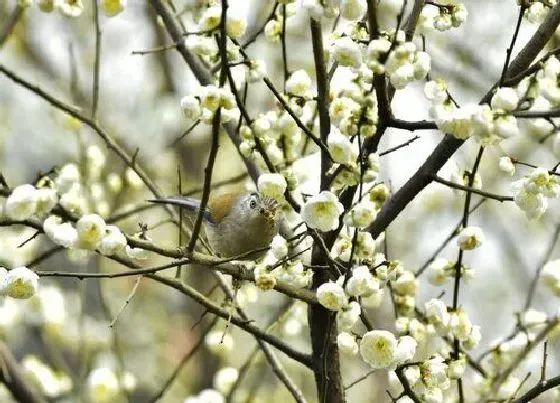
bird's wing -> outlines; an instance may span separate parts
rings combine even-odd
[[[211,221],[216,223],[220,221],[231,212],[233,205],[240,196],[240,193],[225,193],[210,199],[208,204],[208,208],[210,213]]]

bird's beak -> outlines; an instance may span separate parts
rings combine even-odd
[[[266,220],[270,221],[274,220],[275,216],[275,210],[269,210],[262,208],[260,210],[261,215],[263,215]]]

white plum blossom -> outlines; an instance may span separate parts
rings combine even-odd
[[[43,229],[45,233],[53,242],[66,248],[73,248],[77,246],[78,242],[78,234],[76,230],[70,222],[61,223],[61,218],[57,216],[51,215],[43,222]]]
[[[461,341],[466,341],[470,336],[473,326],[465,311],[463,309],[459,309],[452,313],[450,320],[450,325],[451,331],[455,338]]]
[[[257,187],[261,195],[265,196],[270,197],[276,200],[283,200],[284,196],[287,186],[286,180],[283,175],[275,173],[264,173],[259,176],[257,183]]]
[[[247,16],[243,13],[238,11],[237,12],[238,8],[232,7],[228,10],[226,24],[227,35],[232,38],[238,38],[245,34],[247,27]]]
[[[480,330],[480,326],[476,325],[473,325],[468,339],[462,343],[463,347],[468,350],[475,348],[478,345],[482,338]]]
[[[416,352],[416,349],[418,344],[416,340],[410,336],[407,335],[399,337],[397,346],[395,359],[400,363],[404,363],[412,360]]]
[[[450,277],[449,269],[453,267],[454,263],[444,258],[437,258],[428,266],[428,280],[431,284],[436,286],[443,285]]]
[[[370,364],[373,369],[387,369],[392,367],[396,364],[397,349],[398,343],[396,338],[393,333],[383,330],[373,330],[364,334],[360,342],[360,353],[363,359]]]
[[[355,164],[359,152],[357,143],[352,143],[348,137],[342,134],[338,128],[332,127],[327,139],[327,143],[330,155],[336,163],[344,164],[346,165]]]
[[[377,210],[376,205],[367,198],[365,198],[354,206],[351,209],[344,217],[344,222],[347,226],[351,227],[364,228],[371,224],[375,218],[377,214]]]
[[[288,253],[288,244],[285,238],[280,235],[276,235],[273,239],[270,246],[272,253],[276,259],[280,260],[286,257]]]
[[[360,46],[349,37],[347,35],[336,40],[333,45],[333,57],[341,66],[345,66],[357,68],[361,66],[362,60],[362,56]]]
[[[548,12],[548,10],[541,1],[534,1],[525,12],[525,16],[530,23],[537,24],[541,24],[544,20]]]
[[[491,100],[491,105],[492,109],[499,109],[508,112],[515,110],[517,107],[519,102],[519,98],[517,93],[515,89],[508,87],[502,87],[497,89],[493,96]]]
[[[24,185],[20,185],[13,189],[12,193],[8,197],[5,203],[4,212],[8,217],[14,220],[26,220],[35,214],[37,206],[38,193],[34,186],[25,183]]]
[[[303,206],[302,217],[308,227],[317,229],[324,232],[331,231],[338,228],[340,215],[344,212],[344,208],[335,195],[328,191],[322,191],[322,192],[308,199]]]
[[[222,7],[215,5],[217,6],[208,7],[204,12],[201,17],[199,22],[200,26],[203,30],[210,30],[218,27],[221,19]]]
[[[62,15],[67,17],[74,18],[80,16],[84,10],[84,6],[82,0],[61,0],[60,5],[59,3],[58,9]]]
[[[480,246],[484,240],[484,234],[481,228],[473,226],[468,226],[470,227],[463,228],[460,232],[457,239],[457,244],[461,250],[472,250]]]
[[[0,295],[4,295],[18,299],[28,299],[37,293],[39,276],[25,266],[21,266],[8,271],[4,274],[0,276]],[[5,269],[1,271],[4,272]]]
[[[296,96],[305,97],[311,89],[311,80],[308,74],[303,70],[295,70],[290,76],[286,82],[286,91]]]
[[[327,282],[318,287],[317,292],[316,290],[318,300],[321,305],[330,310],[339,311],[348,304],[348,300],[346,295],[341,285],[337,283],[333,282]]]
[[[106,224],[102,217],[97,214],[87,214],[79,219],[76,224],[76,228],[78,235],[79,247],[85,249],[96,249],[99,245],[106,232]]]
[[[372,275],[367,266],[363,265],[361,266],[353,267],[351,276],[348,280],[346,286],[346,290],[349,296],[368,296],[375,292],[379,290],[380,286],[380,281]]]
[[[124,250],[127,244],[127,241],[124,235],[118,227],[113,225],[107,225],[105,235],[101,239],[99,246],[99,250],[101,254],[108,256],[113,255],[119,252]]]
[[[436,353],[436,356],[422,363],[420,369],[423,381],[427,388],[438,388],[447,389],[449,386],[449,379],[447,375],[447,365],[443,357]]]
[[[337,337],[337,344],[339,349],[341,353],[348,355],[355,355],[359,352],[359,347],[354,336],[347,332],[340,332]]]
[[[449,378],[453,380],[459,379],[463,377],[466,367],[466,361],[464,357],[458,358],[460,359],[450,361],[448,364],[447,373]]]

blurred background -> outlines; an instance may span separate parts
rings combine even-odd
[[[158,395],[183,357],[202,339],[202,345],[176,377],[159,401],[175,403],[214,385],[217,370],[229,367],[241,368],[255,349],[255,340],[222,320],[216,322],[187,297],[147,279],[141,280],[136,293],[113,326],[109,327],[133,288],[137,279],[127,277],[101,280],[42,279],[39,294],[29,301],[0,299],[0,336],[40,389],[54,402],[76,402],[75,391],[87,397],[90,389],[112,377],[120,384],[118,394],[107,393],[108,401],[146,402]],[[154,48],[171,42],[147,1],[129,0],[124,12],[113,18],[99,15],[102,37],[98,121],[133,155],[165,193],[174,194],[200,188],[210,140],[210,126],[201,124],[182,140],[176,141],[192,123],[182,115],[179,100],[198,86],[182,58],[173,50],[134,56],[132,52]],[[96,134],[1,75],[0,80],[0,169],[10,187],[33,182],[38,175],[72,162],[83,168],[89,159],[105,160],[97,177],[83,175],[99,213],[108,219],[142,204],[151,195],[133,173],[100,141]],[[543,219],[529,222],[516,205],[489,200],[471,216],[471,224],[484,228],[486,240],[480,249],[467,255],[465,263],[475,271],[475,277],[462,287],[460,301],[474,323],[482,327],[482,342],[472,355],[476,357],[514,330],[517,312],[522,311],[529,284],[560,222],[557,202],[553,201]],[[36,7],[27,8],[4,43],[0,43],[0,63],[59,98],[86,111],[91,108],[93,68],[95,59],[95,31],[91,1],[85,1],[83,13],[76,19],[42,12]],[[472,0],[464,3],[470,13],[467,22],[456,31],[427,33],[426,46],[432,57],[432,78],[445,77],[458,104],[476,103],[499,77],[517,17],[517,4],[510,0]],[[435,183],[421,193],[386,231],[387,258],[403,260],[405,267],[416,270],[427,260],[460,220],[463,207],[463,195]],[[92,254],[55,250],[50,240],[40,236],[20,247],[34,230],[13,227],[0,229],[0,265],[7,267],[28,266],[39,257],[34,269],[76,272],[109,272],[120,269],[116,263]],[[261,327],[282,316],[272,332],[302,349],[309,350],[306,308],[272,292],[264,293],[248,283],[238,290],[238,300]],[[497,169],[498,158],[505,155],[550,168],[557,162],[548,143],[524,134],[488,148],[479,171],[485,191],[510,195],[509,183]],[[393,191],[398,189],[417,169],[443,135],[424,130],[412,145],[381,159],[381,176]],[[238,401],[286,401],[291,399],[259,352],[239,388]],[[286,22],[290,70],[301,68],[314,72],[307,15],[301,9]],[[142,223],[150,227],[149,236],[163,246],[179,246],[180,238],[176,226],[164,222],[165,216],[157,207],[120,219],[117,224],[125,232],[134,234]],[[249,186],[240,157],[224,135],[214,173],[214,182],[237,178],[230,188]],[[392,106],[396,117],[413,120],[429,118],[421,84],[414,84],[396,93]],[[387,375],[379,371],[348,391],[348,402],[389,401]],[[247,49],[250,56],[265,59],[270,79],[280,88],[283,77],[280,46],[261,37]],[[261,27],[275,3],[262,0],[230,0],[230,6],[248,14],[247,38]],[[187,282],[220,303],[225,299],[215,288],[215,280],[201,268],[190,267],[183,272]],[[249,89],[248,108],[252,116],[272,108],[275,99],[263,83],[254,83]],[[471,167],[479,145],[469,140],[440,174],[448,177]],[[286,358],[281,362],[313,402],[316,387],[311,373]],[[382,305],[371,312],[376,328],[395,329],[391,302],[387,295]],[[360,359],[342,359],[344,385],[369,371]],[[559,302],[540,286],[532,308],[554,315]],[[384,26],[393,26],[402,1],[380,1],[380,17]],[[520,378],[532,370],[528,385],[537,381],[543,352],[538,351],[517,371]],[[399,144],[415,134],[391,128],[381,141],[380,151]],[[16,0],[0,0],[0,31],[13,19]],[[421,279],[418,304],[438,296],[442,290]],[[197,1],[174,1],[188,28]],[[560,369],[557,341],[549,346],[548,372],[555,375]],[[514,55],[537,27],[524,22]],[[455,260],[457,249],[453,241],[440,255]],[[169,261],[151,254],[146,267]],[[0,402],[11,402],[10,395],[0,384]],[[443,299],[450,302],[453,293],[450,284]],[[474,388],[475,378],[469,374],[466,384]],[[518,168],[518,176],[530,171]],[[550,401],[550,395],[544,395],[540,401]]]

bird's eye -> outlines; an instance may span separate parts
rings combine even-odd
[[[251,199],[249,205],[251,209],[255,209],[257,206],[257,201],[255,199]]]

